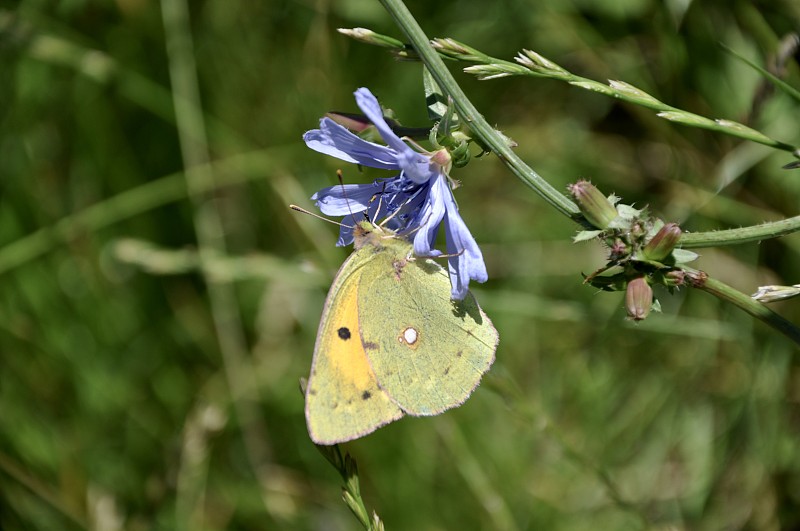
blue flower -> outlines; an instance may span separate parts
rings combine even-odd
[[[355,214],[366,213],[369,219],[382,219],[391,216],[386,226],[395,231],[413,235],[414,254],[418,256],[440,256],[442,252],[434,248],[440,225],[444,223],[448,265],[452,287],[451,295],[454,300],[461,300],[466,296],[470,280],[484,282],[487,278],[486,268],[479,248],[460,215],[451,190],[448,174],[450,163],[450,156],[444,149],[428,155],[415,151],[393,132],[385,120],[379,102],[367,88],[360,88],[355,93],[357,103],[363,113],[373,124],[387,145],[381,145],[366,141],[327,117],[320,120],[320,128],[306,132],[303,138],[310,149],[359,165],[401,172],[394,177],[378,179],[370,184],[339,185],[322,189],[311,197],[325,215],[346,217],[336,245],[343,246],[353,242],[353,227],[359,219]]]

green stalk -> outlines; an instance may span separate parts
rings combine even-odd
[[[444,64],[441,57],[410,12],[401,0],[380,0],[413,45],[414,49],[444,93],[451,97],[460,117],[481,140],[524,182],[562,213],[577,221],[581,219],[577,205],[561,194],[516,156],[504,140],[486,121],[468,99]],[[800,345],[800,329],[759,302],[719,281],[710,278],[703,272],[685,269],[692,277],[692,285],[734,305],[766,323]],[[712,245],[724,245],[754,241],[790,233],[800,229],[800,217],[750,227],[705,233],[688,234],[682,237],[681,245],[685,247],[700,247]],[[633,87],[619,82],[606,86],[593,81],[575,78],[571,83],[650,107],[664,104]],[[662,117],[678,121],[684,121],[692,125],[726,129],[728,133],[790,151],[793,147],[776,141],[753,138],[757,132],[728,121],[714,121],[710,124],[695,123],[708,119],[698,120],[694,116],[676,115],[671,109],[663,109]],[[544,66],[549,66],[563,78],[573,75],[541,57]],[[485,60],[482,53],[467,47],[463,47],[472,59]],[[520,66],[505,62],[506,66],[515,69]]]
[[[799,328],[770,309],[762,303],[718,280],[709,277],[705,272],[683,267],[687,275],[688,284],[695,288],[702,290],[736,306],[747,313],[765,323],[783,334],[800,347],[800,328]]]
[[[679,245],[684,248],[691,248],[712,247],[738,244],[750,242],[756,242],[789,234],[800,230],[800,215],[786,219],[747,227],[707,232],[687,233],[682,234]]]
[[[483,80],[514,75],[524,75],[562,80],[579,87],[658,111],[661,118],[734,136],[790,152],[798,157],[797,147],[770,138],[760,132],[730,120],[713,120],[667,105],[641,90],[624,82],[612,81],[608,85],[572,74],[563,68],[534,52],[526,51],[519,56],[520,63],[511,62],[489,56],[467,45],[449,38],[439,38],[429,42],[419,26],[400,0],[380,0],[413,44],[414,51],[400,41],[363,28],[339,29],[340,32],[362,42],[392,49],[399,57],[421,59],[442,89],[452,97],[459,113],[465,115],[473,132],[503,160],[517,176],[563,213],[576,220],[575,204],[558,192],[515,155],[494,129],[489,126],[467,98],[445,66],[441,58],[478,63],[464,70]],[[732,245],[778,237],[800,230],[800,216],[776,222],[770,222],[755,226],[709,232],[683,233],[679,245],[686,248]]]
[[[383,523],[375,512],[370,516],[360,492],[360,482],[357,463],[349,454],[342,455],[339,444],[330,446],[316,445],[317,448],[328,461],[339,473],[344,483],[342,491],[344,501],[353,514],[366,531],[384,531]]]
[[[460,117],[469,127],[522,181],[533,189],[560,212],[573,219],[578,219],[580,215],[577,206],[563,194],[554,188],[518,157],[478,111],[463,92],[419,25],[401,0],[380,0],[384,7],[393,17],[407,37],[444,93],[451,97]]]

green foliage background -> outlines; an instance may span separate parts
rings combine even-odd
[[[426,125],[420,67],[340,36],[334,28],[362,26],[403,38],[376,0],[191,1],[190,26],[213,173],[213,199],[188,197],[179,137],[199,133],[176,127],[161,6],[156,0],[20,0],[0,11],[0,529],[354,529],[356,523],[341,500],[340,479],[307,438],[298,379],[307,375],[326,288],[349,250],[333,248],[337,228],[288,210],[289,202],[312,208],[309,195],[336,182],[337,167],[351,183],[376,177],[305,149],[300,137],[328,110],[356,111],[352,91],[366,85],[407,125]],[[496,365],[466,405],[439,417],[401,420],[345,447],[358,461],[364,498],[390,529],[788,529],[800,526],[800,366],[795,346],[746,315],[701,292],[657,293],[665,310],[637,326],[625,320],[621,294],[597,294],[580,277],[603,264],[604,252],[595,243],[570,244],[576,226],[547,207],[491,156],[457,171],[459,205],[487,260],[490,281],[474,290],[501,334]],[[508,79],[480,82],[457,72],[459,81],[484,115],[518,143],[517,153],[560,190],[580,177],[694,231],[745,225],[799,214],[800,172],[779,169],[791,158],[758,145],[661,121],[650,112],[550,80]],[[626,80],[671,105],[712,117],[748,120],[760,76],[717,46],[720,41],[763,65],[800,18],[796,1],[527,0],[412,2],[408,5],[430,36],[453,37],[497,57],[510,58],[525,46],[588,78]],[[748,294],[761,284],[799,283],[800,239],[789,238],[702,252],[699,267]],[[197,266],[197,227],[209,209],[219,213],[229,254],[212,256],[212,282],[233,288],[233,303],[212,299]],[[800,110],[786,97],[777,93],[752,116],[752,126],[789,143],[800,143]],[[220,345],[218,332],[245,342],[243,357]],[[793,322],[800,322],[795,301],[774,306]],[[787,82],[800,87],[797,64],[790,61]],[[235,316],[215,329],[214,312]]]

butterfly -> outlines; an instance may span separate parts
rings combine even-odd
[[[446,270],[432,260],[413,256],[411,243],[393,231],[363,220],[354,227],[355,250],[340,268],[327,296],[319,328],[305,394],[305,413],[310,437],[317,444],[330,445],[356,439],[406,415],[417,416],[436,415],[464,403],[494,362],[499,334],[470,292],[462,301],[451,301],[451,284]]]

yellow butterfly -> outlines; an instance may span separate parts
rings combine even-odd
[[[414,416],[435,415],[462,404],[469,396],[493,363],[499,338],[498,333],[470,293],[461,301],[452,301],[448,273],[433,260],[412,257],[412,244],[388,229],[363,221],[354,228],[355,250],[339,270],[327,297],[317,337],[311,371],[306,388],[306,420],[311,439],[317,444],[330,445],[359,438],[407,414]]]

